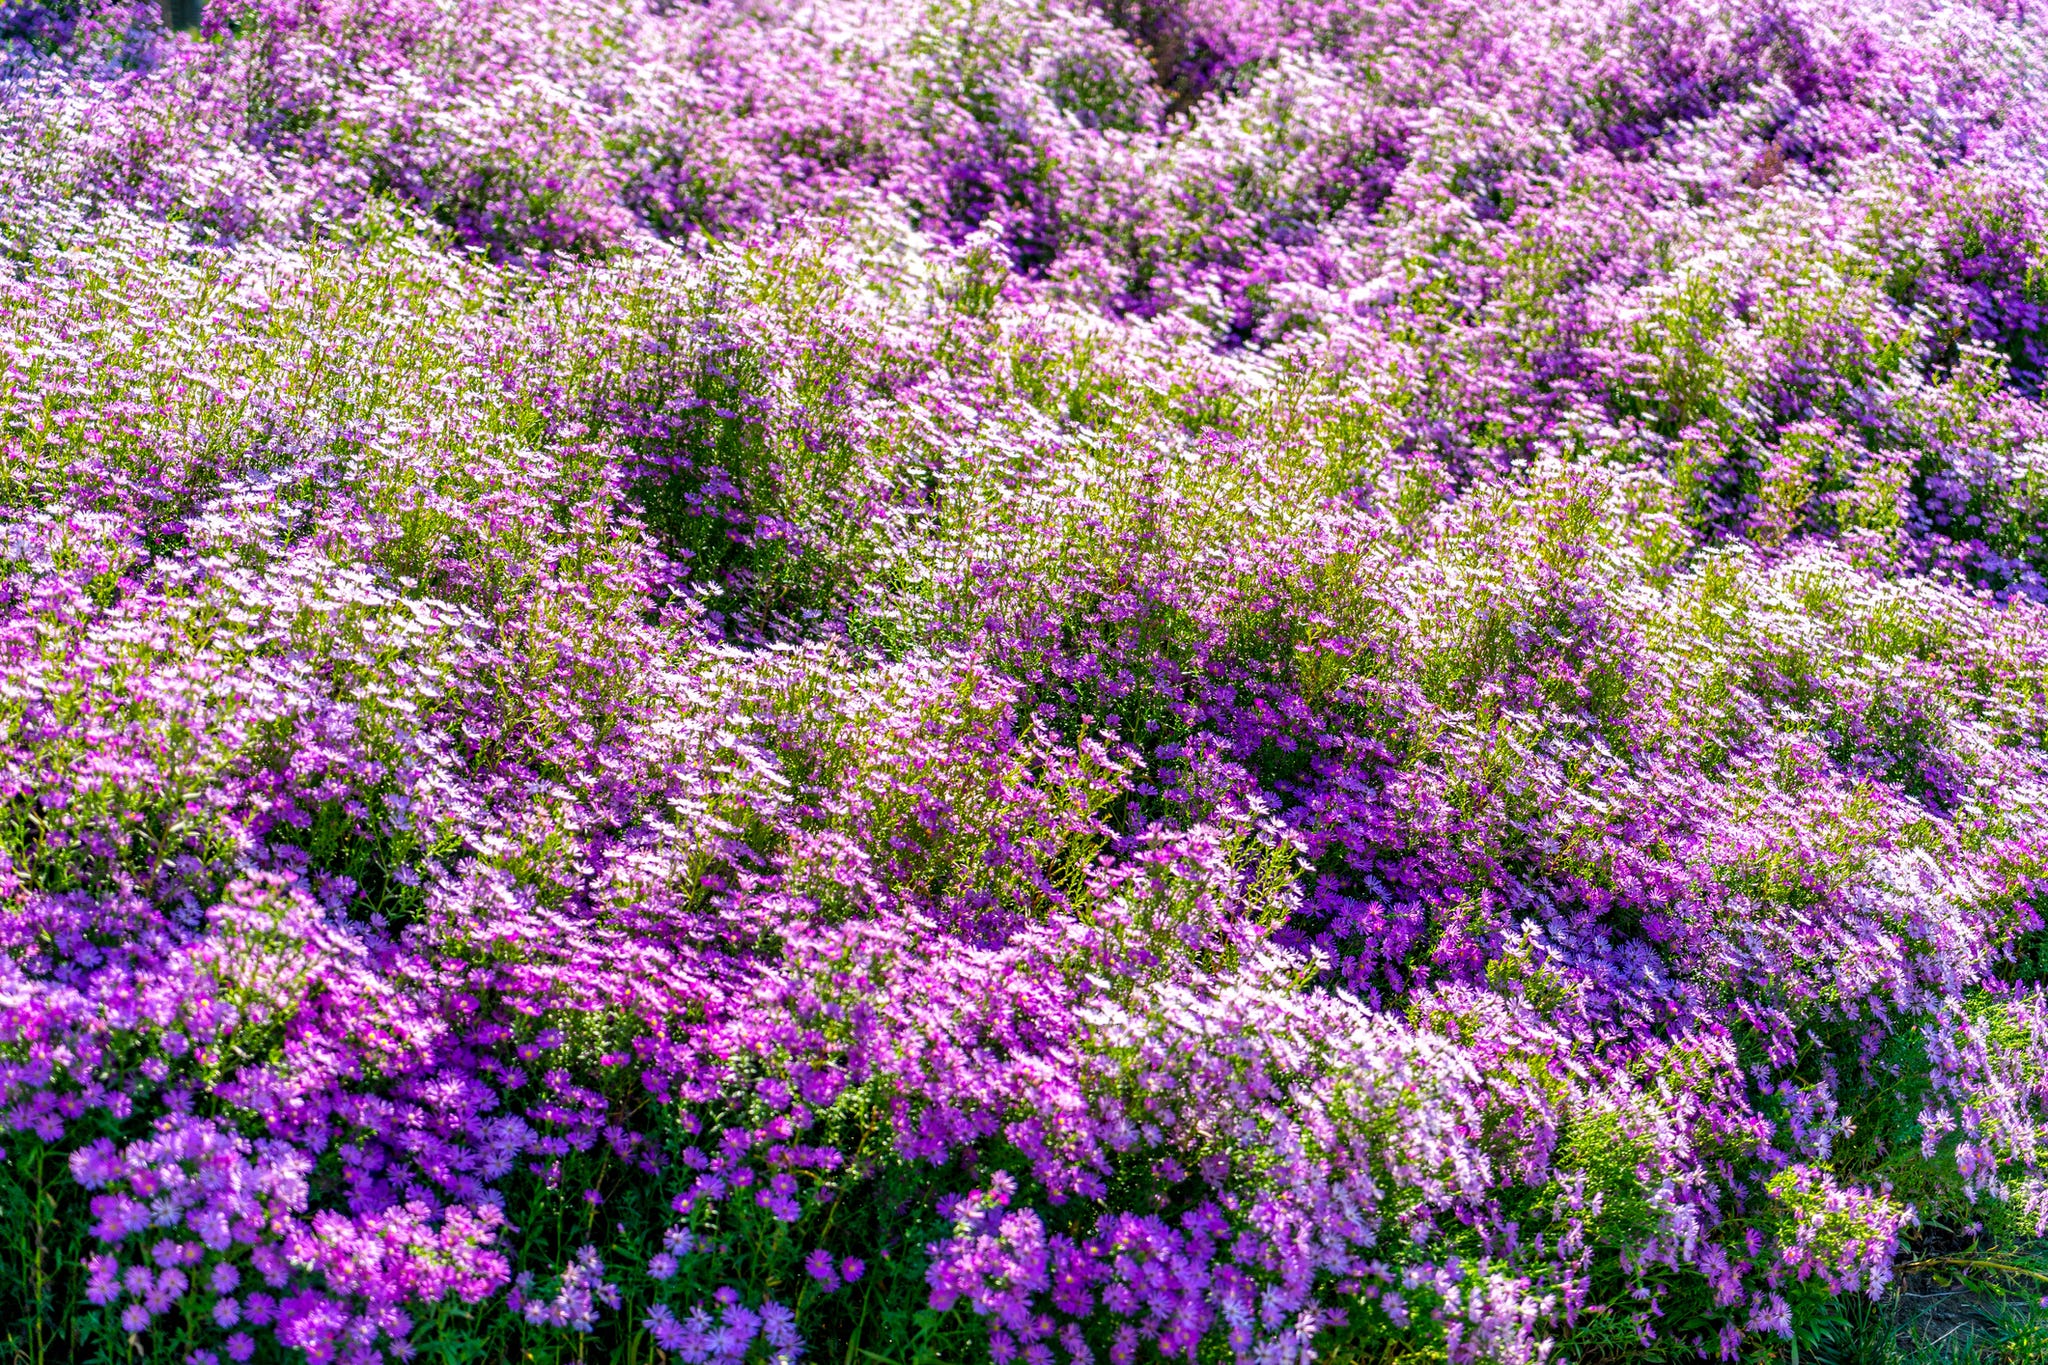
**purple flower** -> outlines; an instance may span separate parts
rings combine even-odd
[[[583,1333],[593,1330],[601,1306],[619,1307],[622,1296],[615,1286],[603,1279],[604,1266],[594,1247],[585,1245],[558,1278],[558,1286],[552,1298],[525,1297],[517,1309],[529,1323],[562,1327]]]
[[[682,1325],[677,1322],[669,1308],[661,1304],[656,1304],[651,1307],[643,1325],[659,1348],[677,1353],[683,1350],[690,1339]]]
[[[70,1158],[70,1165],[75,1179],[88,1190],[98,1189],[112,1182],[120,1175],[122,1167],[111,1139],[101,1138],[73,1153]]]
[[[106,1255],[96,1255],[86,1259],[86,1267],[88,1274],[86,1293],[88,1302],[98,1305],[108,1305],[120,1295],[119,1265],[114,1257]]]

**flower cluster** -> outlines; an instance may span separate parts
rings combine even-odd
[[[661,1349],[673,1352],[688,1365],[737,1365],[764,1350],[768,1365],[791,1365],[803,1356],[803,1341],[796,1331],[794,1315],[787,1307],[769,1299],[757,1310],[745,1307],[736,1291],[726,1287],[715,1294],[716,1314],[701,1305],[692,1309],[684,1320],[678,1320],[666,1306],[658,1304],[651,1310],[645,1327]]]
[[[209,0],[197,34],[125,0],[5,0],[0,48],[0,1199],[28,1214],[0,1259],[0,1349],[144,1361],[670,1358],[751,1365],[828,1355],[1126,1365],[1146,1360],[1745,1358],[1842,1296],[1882,1294],[1906,1248],[2048,1231],[2048,87],[2048,39],[2025,8],[1950,0],[1538,0],[1510,7],[1463,0]]]
[[[564,1327],[580,1332],[591,1332],[603,1307],[618,1308],[622,1302],[618,1288],[604,1279],[605,1267],[594,1246],[585,1245],[559,1276],[558,1290],[550,1300],[537,1297],[531,1272],[520,1274],[506,1304],[532,1324]]]

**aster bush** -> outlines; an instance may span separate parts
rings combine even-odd
[[[0,1343],[23,1361],[978,1363],[1823,1359],[1907,1275],[2026,1289],[2048,1222],[2048,31],[2026,3],[1544,0],[818,0],[210,0],[197,33],[167,33],[154,4],[4,0],[0,35]]]

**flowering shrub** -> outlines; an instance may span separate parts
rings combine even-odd
[[[155,4],[0,3],[0,925],[0,1341],[27,1360],[414,1360],[948,1361],[1762,1359],[1889,1284],[1912,1249],[2002,1245],[2048,1232],[2048,414],[2043,413],[2048,40],[2025,7],[1950,3],[1277,3],[216,0],[197,34],[164,32]]]

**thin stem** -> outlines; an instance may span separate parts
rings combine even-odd
[[[1944,1267],[1985,1270],[1990,1272],[2026,1276],[2048,1283],[2048,1272],[1998,1260],[1960,1256],[1944,1256],[1910,1262],[1901,1268],[1907,1272]]]

